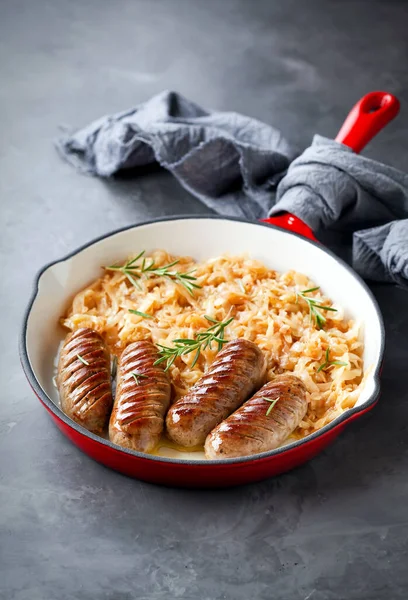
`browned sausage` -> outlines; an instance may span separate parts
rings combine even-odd
[[[205,454],[208,459],[219,459],[246,456],[267,451],[279,447],[301,422],[307,411],[306,387],[300,379],[292,374],[282,374],[263,386],[259,391],[228,418],[214,429],[208,436],[205,443]],[[278,399],[272,406],[268,400],[274,401]]]
[[[166,424],[168,433],[172,440],[181,445],[187,447],[203,445],[207,435],[212,429],[245,401],[263,382],[266,370],[266,360],[261,350],[253,343],[244,339],[236,339],[226,344],[209,369],[184,397],[180,398],[170,409],[167,415]]]
[[[109,425],[109,435],[112,442],[125,447],[142,452],[151,452],[158,442],[164,427],[164,417],[170,403],[171,387],[169,379],[162,365],[153,365],[159,357],[156,347],[150,341],[139,341],[131,344],[125,348],[119,360],[116,397]]]
[[[111,389],[110,366],[110,357],[106,346],[100,335],[94,330],[87,328],[81,328],[68,335],[61,350],[59,358],[57,381],[59,390],[62,410],[77,423],[94,433],[101,434],[107,425],[113,402]]]

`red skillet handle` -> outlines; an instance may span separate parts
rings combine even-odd
[[[371,92],[358,101],[356,105],[352,108],[338,134],[334,140],[351,148],[354,152],[359,153],[376,134],[398,115],[400,104],[398,100],[395,96],[386,92]],[[311,229],[302,221],[297,217],[289,213],[285,213],[263,220],[263,221],[300,234],[312,240],[317,241]]]
[[[359,153],[379,131],[383,128],[393,119],[397,116],[400,106],[398,99],[394,96],[385,92],[371,92],[365,96],[353,107],[336,137],[336,141],[350,147],[354,152]]]

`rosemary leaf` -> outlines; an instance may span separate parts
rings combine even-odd
[[[134,286],[140,290],[142,290],[141,286],[140,285],[136,280],[133,274],[131,274],[128,272],[125,273],[125,274],[127,278]]]
[[[141,311],[136,310],[132,309],[129,309],[128,312],[144,318],[150,319],[154,318],[153,316],[148,314]]]
[[[86,360],[79,354],[76,355],[77,357],[84,365],[89,366],[90,363]]]
[[[333,366],[348,366],[348,363],[341,361],[336,360],[332,361],[330,361],[330,348],[329,346],[326,350],[325,355],[325,361],[318,367],[317,372],[318,373],[326,370]]]
[[[317,305],[315,306],[320,306],[318,307],[327,311],[337,312],[337,308],[336,310],[335,308],[321,305]]]
[[[197,362],[200,355],[200,350],[202,349],[198,348],[196,354],[192,363],[191,368],[193,368]]]
[[[213,323],[217,325],[219,322],[217,320],[210,316],[206,315],[204,315],[204,318],[208,321]]]
[[[306,294],[312,292],[316,291],[320,289],[320,287],[315,287],[300,291],[296,291],[297,301],[299,297],[303,299],[307,304],[309,309],[310,319],[312,322],[314,318],[314,320],[318,328],[318,329],[322,329],[325,324],[327,320],[325,316],[319,310],[324,310],[328,311],[337,312],[337,309],[320,304],[318,302],[316,299],[307,297]]]
[[[134,258],[129,261],[128,262],[126,266],[129,267],[131,266],[144,255],[145,251],[146,250],[143,250]],[[145,261],[145,259],[142,260]]]
[[[147,379],[148,377],[149,376],[133,371],[131,374],[135,380],[137,385],[141,384],[140,383],[140,379]]]
[[[270,399],[266,397],[262,396],[261,398],[266,401],[270,403],[270,405],[267,410],[266,412],[266,416],[269,416],[270,413],[273,409],[277,402],[280,398],[278,395],[278,397],[274,399]]]

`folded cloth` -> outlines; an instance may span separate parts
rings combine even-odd
[[[278,186],[275,204],[270,211],[270,216],[282,211],[291,212],[303,220],[314,230],[330,228],[353,231],[389,221],[408,217],[408,175],[391,167],[357,154],[344,145],[320,136],[316,135],[311,146],[292,162],[285,177]]]
[[[362,276],[368,279],[379,281],[396,283],[408,288],[408,218],[400,221],[395,221],[382,226],[360,231],[354,234],[353,249],[353,265]]]
[[[232,112],[208,112],[175,92],[164,92],[135,108],[112,116],[105,116],[72,135],[57,141],[57,147],[64,157],[84,172],[105,177],[111,176],[121,170],[148,165],[157,162],[172,173],[184,187],[213,210],[221,214],[256,219],[266,215],[271,205],[272,192],[285,173],[295,154],[278,130],[257,120]]]
[[[121,170],[144,166],[157,162],[172,173],[182,185],[211,209],[220,214],[255,219],[285,211],[295,214],[315,230],[323,227],[354,231],[408,216],[408,175],[380,163],[355,154],[346,146],[316,135],[311,146],[294,161],[296,154],[278,130],[255,119],[231,112],[208,112],[175,92],[164,92],[133,109],[97,120],[81,130],[58,141],[57,147],[63,157],[84,172],[108,178]],[[387,232],[381,228],[365,230],[354,235],[353,265],[363,276],[382,281],[395,281],[408,287],[407,266],[408,239],[404,227],[391,226]]]

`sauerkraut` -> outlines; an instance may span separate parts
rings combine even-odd
[[[225,330],[225,337],[229,340],[242,337],[251,340],[263,350],[267,359],[269,380],[277,373],[292,372],[303,380],[308,390],[308,412],[294,436],[302,437],[324,426],[357,402],[363,379],[363,343],[359,336],[359,324],[345,318],[343,310],[318,290],[308,294],[322,305],[334,307],[336,311],[321,311],[326,319],[324,327],[320,330],[310,314],[308,304],[295,293],[318,286],[320,282],[314,282],[304,275],[293,271],[279,273],[268,268],[262,263],[247,256],[234,256],[224,255],[202,262],[195,262],[191,257],[175,257],[162,250],[150,254],[159,267],[178,259],[177,271],[186,272],[195,269],[196,283],[201,286],[192,296],[183,286],[169,278],[150,274],[139,279],[140,290],[121,271],[105,271],[102,276],[76,295],[67,313],[62,319],[63,325],[72,330],[82,327],[90,327],[101,333],[111,350],[117,356],[130,342],[145,339],[170,347],[176,338],[191,338],[208,328],[210,324],[205,315],[220,321],[235,317]],[[170,368],[175,401],[197,382],[215,358],[218,349],[215,344],[202,352],[196,364],[192,366],[195,352],[178,358]],[[336,365],[317,371],[325,361],[328,347],[330,360],[345,362],[345,366]],[[152,316],[148,318],[130,313],[130,308]]]

